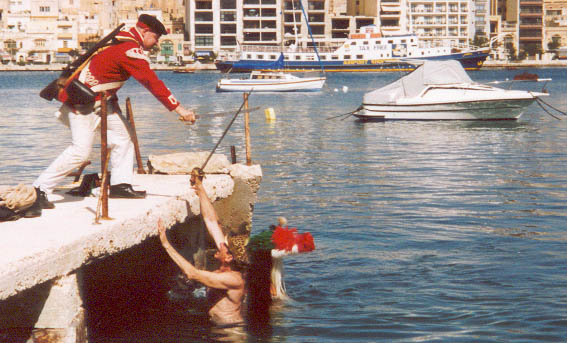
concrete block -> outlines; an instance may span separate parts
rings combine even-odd
[[[181,174],[190,174],[195,167],[201,167],[206,160],[210,153],[208,152],[179,152],[181,153],[176,153],[161,155],[150,155],[148,159],[148,164],[150,171],[150,173],[176,175]],[[222,173],[227,174],[227,169],[230,165],[227,157],[221,154],[213,154],[205,167],[204,171],[207,173]]]

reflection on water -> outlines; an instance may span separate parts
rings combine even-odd
[[[288,257],[285,261],[287,290],[293,301],[279,304],[272,311],[271,334],[259,337],[238,331],[223,332],[210,326],[203,315],[175,306],[166,318],[162,305],[149,304],[130,321],[126,329],[92,339],[99,342],[133,341],[140,342],[260,341],[281,342],[406,342],[410,341],[469,342],[560,342],[567,336],[565,229],[567,194],[566,120],[556,121],[533,104],[518,122],[392,122],[360,123],[353,118],[333,120],[325,119],[357,109],[364,93],[399,77],[399,73],[371,73],[367,74],[329,74],[325,91],[306,94],[251,94],[250,106],[262,109],[250,114],[252,160],[262,165],[263,177],[254,214],[253,232],[266,228],[282,215],[287,217],[291,226],[313,233],[317,250],[309,254]],[[0,175],[6,184],[32,182],[42,169],[69,144],[69,132],[52,118],[57,105],[40,99],[36,93],[55,76],[51,73],[1,73],[0,169]],[[148,155],[182,151],[210,151],[219,139],[232,116],[200,119],[194,127],[184,125],[132,80],[120,91],[121,101],[131,97],[144,161]],[[201,114],[228,111],[239,108],[243,95],[214,93],[219,73],[178,74],[159,72],[179,100]],[[552,95],[546,100],[558,108],[567,109],[567,71],[562,69],[537,69],[538,76],[554,78],[547,86]],[[239,162],[244,159],[244,124],[240,116],[217,151],[229,156],[231,144],[236,147]],[[483,70],[469,73],[473,79],[482,82],[514,77],[511,70]],[[273,107],[277,121],[266,122],[263,109]],[[89,172],[99,170],[96,146]],[[347,86],[348,93],[332,91]]]

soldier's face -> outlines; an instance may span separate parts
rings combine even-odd
[[[155,45],[156,45],[159,39],[159,35],[151,31],[147,30],[143,33],[143,46],[145,50],[149,50]]]

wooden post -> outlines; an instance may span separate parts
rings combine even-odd
[[[131,138],[133,142],[135,150],[135,154],[138,168],[137,171],[138,174],[146,174],[145,170],[144,170],[138,141],[137,136],[133,113],[130,99],[129,96],[126,100],[127,121],[129,121],[131,128]]]
[[[249,167],[252,164],[251,161],[250,136],[249,117],[248,95],[250,94],[246,93],[243,93],[244,101],[244,105],[245,113],[244,117],[245,131],[245,137],[246,159],[246,163]]]
[[[100,189],[101,194],[102,214],[102,219],[108,219],[108,201],[109,181],[107,176],[106,181],[104,177],[107,173],[108,165],[108,160],[110,156],[107,144],[107,117],[108,113],[107,106],[107,96],[106,92],[103,92],[101,101],[101,167],[102,171],[101,171],[103,178]]]
[[[108,192],[103,190],[105,189],[104,185],[108,184],[108,164],[110,152],[108,150],[104,164],[101,183],[100,190],[99,199],[97,203],[97,207],[96,210],[94,224],[100,224],[99,219],[103,219],[107,220],[112,218],[108,218]],[[106,202],[106,215],[101,215],[101,207],[103,204],[103,202]]]
[[[234,145],[231,145],[230,150],[231,148],[231,160],[232,164],[236,164],[237,163],[236,156],[236,150]]]

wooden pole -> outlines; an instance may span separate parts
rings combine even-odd
[[[231,145],[230,150],[231,148],[231,160],[232,164],[236,164],[237,163],[236,154],[236,149],[234,145]]]
[[[103,191],[104,187],[103,185],[108,184],[108,163],[110,152],[107,152],[107,154],[103,171],[100,189],[99,199],[97,205],[94,224],[100,224],[101,212],[101,208],[102,204],[106,201],[106,215],[102,215],[102,219],[109,220],[108,213],[108,192]]]
[[[248,93],[243,93],[244,101],[244,105],[245,113],[244,117],[245,131],[245,143],[246,153],[246,163],[249,167],[252,164],[251,159],[250,136],[249,117],[248,95]]]
[[[133,113],[130,98],[128,97],[126,100],[127,118],[130,124],[131,128],[131,138],[133,142],[135,150],[135,154],[138,168],[137,171],[138,174],[146,174],[145,170],[144,170],[138,141],[137,136]]]
[[[109,182],[108,178],[104,178],[105,174],[107,174],[108,164],[110,153],[108,149],[107,140],[107,117],[108,113],[107,108],[107,96],[106,92],[103,92],[101,101],[101,165],[102,171],[101,171],[103,178],[100,189],[101,194],[102,212],[102,218],[107,220],[108,216],[108,198]]]

